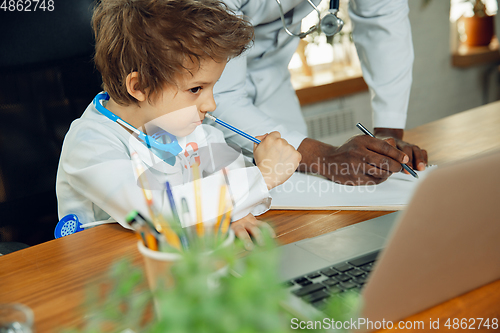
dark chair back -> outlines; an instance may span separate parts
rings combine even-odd
[[[0,56],[0,241],[18,241],[33,245],[53,238],[53,231],[58,219],[55,191],[56,172],[63,139],[72,121],[81,115],[94,96],[100,89],[101,79],[92,62],[93,48],[93,38],[91,27],[92,0],[87,0],[69,1],[54,1],[54,11],[18,12],[0,12],[0,44],[1,49]]]

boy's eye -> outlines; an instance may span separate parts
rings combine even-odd
[[[195,94],[199,92],[202,88],[200,86],[193,88],[189,89],[190,92]]]

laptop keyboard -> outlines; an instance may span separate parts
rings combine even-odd
[[[375,251],[353,259],[315,271],[285,282],[285,286],[290,288],[291,292],[305,301],[320,309],[325,305],[328,298],[334,295],[338,295],[347,290],[360,291],[366,282],[378,255],[380,251]]]

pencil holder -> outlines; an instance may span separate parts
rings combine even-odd
[[[173,265],[184,257],[179,253],[175,253],[155,251],[145,247],[142,241],[138,241],[138,248],[144,259],[146,276],[150,290],[154,292],[161,288],[163,290],[175,287],[175,281],[171,271]],[[209,277],[208,286],[217,284],[217,279],[228,273],[228,267],[226,262],[221,261],[214,263],[213,272]],[[226,238],[216,249],[198,253],[201,257],[207,257],[213,254],[218,249],[227,249],[233,246],[235,238],[234,232],[230,228]],[[155,299],[155,305],[158,311],[158,306]]]

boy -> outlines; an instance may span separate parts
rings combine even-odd
[[[265,212],[270,206],[269,190],[287,180],[295,170],[301,158],[299,153],[275,132],[259,137],[263,142],[254,148],[254,158],[257,166],[246,167],[243,157],[225,145],[222,133],[213,127],[200,124],[206,113],[214,111],[213,87],[223,71],[228,60],[244,52],[253,37],[253,30],[248,22],[230,13],[222,3],[216,0],[103,0],[96,6],[93,17],[93,26],[96,37],[95,63],[102,76],[105,93],[99,94],[80,118],[73,122],[65,138],[58,170],[56,187],[60,217],[75,213],[86,226],[115,221],[126,227],[125,217],[133,208],[146,215],[148,210],[131,161],[132,156],[137,154],[144,165],[155,208],[167,216],[171,213],[164,185],[167,180],[171,183],[178,208],[182,198],[187,198],[189,220],[195,221],[192,165],[197,164],[203,177],[201,184],[202,211],[204,220],[214,220],[218,214],[219,190],[222,177],[221,167],[227,167],[228,186],[234,202],[232,214],[232,228],[248,248],[252,247],[249,234],[260,240],[259,223],[253,216]]]

